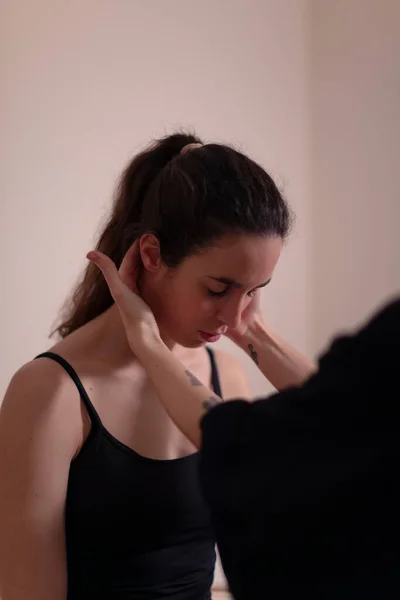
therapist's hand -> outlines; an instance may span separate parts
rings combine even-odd
[[[106,281],[112,296],[119,310],[126,333],[129,346],[136,354],[143,344],[161,341],[159,329],[152,311],[140,296],[137,283],[139,278],[141,266],[139,244],[137,240],[126,253],[119,270],[109,257],[98,251],[92,251],[87,254],[87,258],[100,269]]]
[[[258,330],[262,329],[266,329],[266,325],[264,319],[261,309],[261,291],[256,291],[251,301],[243,313],[239,327],[233,329],[229,327],[225,335],[240,347],[244,349],[248,347],[252,342]]]

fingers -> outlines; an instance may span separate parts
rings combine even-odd
[[[92,251],[87,254],[87,258],[100,269],[105,279],[120,315],[127,334],[127,338],[131,348],[134,350],[139,342],[139,338],[138,333],[151,332],[152,337],[160,335],[159,330],[154,315],[149,306],[139,297],[141,296],[130,289],[123,281],[120,274],[111,258],[98,251]],[[132,249],[132,254],[136,251]]]
[[[136,293],[139,293],[137,285],[139,277],[141,264],[140,257],[140,248],[139,239],[137,239],[131,246],[125,255],[119,269],[119,273],[122,280],[130,289]]]
[[[256,312],[260,310],[261,308],[261,303],[262,291],[258,289],[254,297],[252,305],[252,310]]]
[[[106,281],[112,296],[115,300],[124,293],[124,285],[113,261],[106,255],[98,251],[92,251],[87,254],[87,258],[97,266],[101,271]]]

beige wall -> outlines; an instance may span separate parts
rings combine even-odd
[[[49,346],[47,334],[62,302],[85,263],[85,255],[92,245],[93,233],[108,204],[115,179],[130,156],[154,135],[162,135],[177,127],[192,126],[205,138],[238,143],[272,172],[299,214],[298,228],[268,293],[267,315],[276,328],[301,348],[307,349],[307,240],[305,232],[308,216],[308,155],[307,96],[305,31],[306,3],[301,0],[180,0],[156,1],[74,0],[67,2],[48,0],[16,0],[3,5],[4,79],[0,128],[2,132],[0,247],[8,259],[3,267],[6,293],[3,297],[0,392],[18,366]],[[256,394],[266,389],[254,366],[246,361]]]
[[[92,247],[93,233],[107,207],[116,177],[130,156],[153,136],[170,132],[177,127],[193,126],[206,139],[238,143],[268,169],[283,188],[299,216],[296,234],[287,250],[266,301],[265,310],[274,326],[297,346],[307,351],[309,267],[306,230],[309,219],[306,34],[306,0],[177,0],[159,1],[74,0],[67,2],[48,0],[16,0],[3,4],[2,35],[3,55],[1,129],[2,133],[0,245],[4,261],[2,265],[1,330],[0,396],[15,369],[49,346],[47,334],[61,304],[85,262],[85,254]],[[252,363],[244,358],[256,394],[262,394],[267,387]],[[216,582],[224,582],[219,570]]]
[[[333,332],[356,325],[381,303],[400,289],[400,2],[396,0],[317,0],[311,2],[310,27],[311,125],[312,204],[310,229],[312,233],[312,293],[311,345],[313,350],[323,347]]]
[[[305,352],[319,350],[336,329],[353,325],[383,299],[400,289],[399,246],[400,201],[398,180],[400,127],[399,110],[400,3],[395,0],[182,0],[155,1],[75,0],[68,2],[47,0],[15,0],[2,6],[2,67],[0,172],[1,182],[0,246],[2,258],[0,395],[16,368],[49,346],[47,335],[59,307],[83,265],[96,228],[107,207],[115,179],[128,157],[154,135],[161,135],[177,127],[192,126],[204,137],[240,144],[275,175],[298,214],[298,226],[264,301],[267,317],[281,334]],[[256,395],[265,391],[265,383],[249,360],[244,359]],[[220,344],[237,352],[225,341]]]
[[[15,368],[49,345],[47,334],[61,304],[85,262],[84,255],[92,243],[94,231],[107,208],[115,179],[127,159],[150,137],[191,125],[203,136],[240,144],[272,172],[298,213],[298,226],[264,301],[269,321],[301,350],[318,351],[338,328],[354,325],[383,300],[400,289],[398,225],[400,221],[399,173],[400,105],[400,3],[396,0],[250,0],[142,2],[83,1],[20,0],[2,5],[1,32],[0,166],[1,202],[0,229],[2,294],[1,299],[2,331],[0,383],[1,394]],[[245,361],[256,394],[264,392],[264,382],[250,362]],[[235,352],[228,342],[220,343]]]

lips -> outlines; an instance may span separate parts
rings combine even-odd
[[[222,332],[220,333],[210,333],[202,331],[199,332],[204,341],[206,341],[208,343],[214,343],[219,340],[222,334]]]

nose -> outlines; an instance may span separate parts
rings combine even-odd
[[[222,306],[220,308],[218,315],[219,320],[232,329],[235,329],[240,326],[242,314],[244,309],[244,304],[241,300],[239,301],[233,301],[227,302]]]

